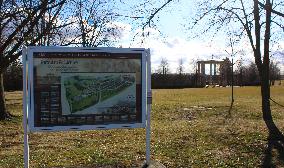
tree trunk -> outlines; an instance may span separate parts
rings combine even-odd
[[[7,110],[5,100],[4,86],[3,79],[3,72],[0,72],[0,120],[4,120],[5,119],[10,118],[10,115]]]
[[[269,80],[267,80],[267,77],[268,75],[264,73],[262,73],[261,82],[261,87],[262,103],[262,107],[263,117],[264,121],[271,120],[272,120],[272,116],[270,106],[270,91]]]
[[[279,140],[283,142],[284,142],[284,137],[282,133],[275,124],[273,120],[273,119],[270,106],[270,94],[269,75],[269,71],[265,70],[262,71],[261,82],[261,86],[262,102],[262,106],[263,120],[264,120],[269,132],[270,138],[273,140]],[[266,68],[268,68],[264,66],[264,70]],[[268,65],[270,64],[265,64]]]
[[[261,80],[261,84],[262,102],[262,106],[263,118],[266,124],[269,131],[269,135],[274,139],[280,140],[284,143],[284,137],[282,133],[277,127],[274,122],[273,119],[270,106],[270,80],[269,82],[270,76],[270,70],[269,72],[270,62],[269,58],[270,54],[270,42],[270,37],[271,19],[271,15],[272,5],[270,2],[270,0],[266,0],[266,5],[265,3],[266,9],[266,15],[264,43],[264,47],[263,64],[258,68],[259,72],[263,72],[260,74]]]

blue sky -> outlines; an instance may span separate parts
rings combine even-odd
[[[145,40],[143,45],[139,45],[139,40],[141,40],[138,36],[135,40],[136,43],[130,42],[135,34],[142,27],[139,27],[139,22],[145,22],[150,13],[146,13],[138,16],[143,16],[146,18],[140,20],[136,20],[124,18],[119,21],[122,23],[128,24],[131,28],[131,32],[127,31],[127,38],[123,39],[123,47],[141,47],[150,48],[152,52],[152,59],[153,71],[157,70],[159,65],[162,58],[166,58],[170,65],[170,69],[173,74],[177,71],[178,61],[180,59],[184,59],[185,72],[194,72],[194,62],[198,60],[202,60],[210,58],[211,59],[213,54],[215,59],[222,59],[227,56],[219,56],[224,54],[224,42],[220,42],[217,44],[213,45],[208,41],[197,38],[191,38],[191,33],[187,30],[190,19],[194,13],[194,4],[187,0],[180,0],[179,3],[172,3],[158,13],[154,19],[156,27],[147,29],[150,33],[148,38]],[[134,16],[130,13],[126,10],[125,15]],[[160,5],[163,3],[156,3],[156,5]],[[129,5],[134,5],[129,3],[125,8]]]
[[[136,37],[133,43],[133,37],[137,32],[141,32],[141,28],[140,24],[146,21],[151,12],[150,8],[154,7],[158,7],[162,5],[164,1],[151,1],[152,4],[145,10],[133,12],[134,9],[130,9],[128,8],[140,2],[138,1],[125,0],[125,5],[119,6],[121,13],[127,16],[141,16],[145,17],[137,20],[126,17],[122,17],[117,21],[121,24],[125,24],[127,28],[125,32],[126,35],[122,38],[120,45],[124,47],[141,47],[150,48],[152,52],[152,63],[154,72],[157,68],[162,58],[166,58],[170,65],[170,69],[173,73],[177,71],[178,60],[183,58],[186,72],[194,72],[194,61],[201,60],[211,59],[213,54],[213,59],[223,59],[230,56],[225,51],[225,50],[229,51],[230,49],[227,44],[228,38],[225,34],[219,33],[217,37],[215,37],[213,41],[206,35],[196,38],[191,38],[195,35],[195,31],[198,32],[200,27],[196,27],[193,31],[188,30],[190,20],[194,15],[196,13],[197,5],[194,1],[186,0],[181,0],[172,2],[165,8],[159,12],[154,19],[156,27],[149,28],[145,31],[149,32],[148,38],[141,45],[141,37]],[[244,50],[247,54],[243,58],[246,62],[253,61],[253,58],[250,46],[248,42],[244,41],[236,47],[236,50]],[[241,55],[237,54],[235,60],[240,59]],[[284,41],[279,43],[284,47]],[[282,64],[282,70],[284,74],[284,67]],[[284,63],[283,59],[279,61]]]

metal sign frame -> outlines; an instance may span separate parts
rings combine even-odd
[[[71,47],[38,47],[32,46],[27,48],[23,48],[22,54],[23,68],[23,116],[24,138],[24,164],[25,168],[29,168],[29,149],[28,136],[29,132],[45,131],[57,131],[92,130],[100,130],[120,128],[146,128],[146,165],[150,165],[150,139],[151,135],[150,126],[150,118],[152,98],[151,87],[151,65],[150,50],[142,48],[93,48]],[[63,126],[41,127],[34,127],[34,102],[35,104],[34,95],[34,69],[33,54],[36,52],[83,52],[122,53],[141,53],[141,85],[142,94],[141,103],[142,123],[133,123],[93,125],[81,125]]]
[[[146,90],[147,86],[146,79],[147,74],[146,69],[147,53],[145,49],[111,48],[88,48],[52,47],[30,47],[27,49],[28,65],[28,86],[30,86],[30,90],[28,87],[28,92],[30,92],[30,101],[27,106],[30,106],[28,113],[29,113],[28,118],[28,126],[29,124],[28,130],[32,132],[39,131],[55,131],[76,130],[91,130],[102,129],[125,128],[141,128],[145,127],[146,115],[146,97],[147,92]],[[36,127],[34,122],[35,112],[35,104],[34,73],[34,61],[33,54],[37,52],[63,52],[78,53],[82,52],[97,53],[111,53],[109,54],[116,53],[138,53],[142,54],[141,61],[141,70],[142,98],[141,106],[142,108],[142,123],[129,123],[123,124],[125,123],[98,125],[78,125],[66,126]]]

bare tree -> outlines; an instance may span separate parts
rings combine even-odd
[[[275,81],[275,80],[279,80],[280,78],[280,71],[279,62],[278,62],[274,60],[273,60],[271,61],[270,62],[270,68],[269,72],[270,76],[270,85],[274,85]]]
[[[215,32],[213,36],[214,38],[217,33],[225,27],[232,26],[239,32],[236,36],[247,39],[253,52],[255,62],[258,72],[261,84],[262,110],[262,117],[267,127],[269,132],[267,150],[265,151],[265,155],[262,167],[269,167],[274,166],[271,161],[271,154],[275,146],[279,151],[280,155],[283,150],[284,136],[273,121],[272,113],[270,105],[270,99],[273,103],[274,101],[270,96],[270,85],[269,81],[270,77],[270,65],[271,43],[276,42],[279,38],[283,37],[283,32],[284,28],[283,25],[284,13],[279,12],[284,10],[284,0],[253,0],[249,1],[239,0],[223,0],[219,1],[205,0],[201,0],[202,2],[198,4],[199,11],[197,12],[197,16],[193,23],[193,29],[196,25],[201,24],[198,31],[203,35],[207,32]],[[159,8],[149,17],[148,22],[150,22],[153,17],[172,0],[168,0]],[[203,31],[199,30],[203,29]]]
[[[231,51],[229,51],[225,50],[228,55],[230,55],[231,59],[231,76],[230,74],[231,78],[231,103],[230,107],[228,111],[229,117],[231,116],[231,111],[233,106],[234,100],[234,68],[233,70],[234,64],[234,58],[236,55],[238,51],[235,50],[235,44],[239,41],[237,40],[232,37],[230,37],[229,42],[229,46]],[[231,33],[230,36],[232,35]]]
[[[184,72],[184,60],[185,59],[181,58],[179,59],[178,60],[178,66],[177,71],[179,75],[183,74]]]
[[[249,1],[239,0],[223,0],[219,1],[205,0],[201,0],[201,3],[198,3],[199,10],[193,23],[192,28],[195,28],[198,24],[202,24],[199,29],[200,35],[211,31],[215,32],[213,38],[223,28],[234,27],[236,32],[240,32],[236,36],[240,37],[240,39],[247,39],[253,52],[255,64],[256,64],[261,83],[262,109],[262,115],[269,132],[269,138],[278,139],[284,144],[284,136],[274,123],[270,106],[270,85],[269,81],[270,77],[270,62],[271,42],[277,33],[276,39],[283,36],[283,32],[284,28],[283,25],[284,13],[279,12],[284,10],[284,0],[253,0]],[[152,14],[149,20],[150,20],[166,5],[172,0],[164,2],[164,5],[157,9],[157,12]],[[200,31],[201,28],[204,31]],[[268,145],[271,147],[271,143]]]
[[[273,122],[270,106],[269,66],[270,66],[270,44],[273,33],[270,32],[272,27],[274,33],[284,28],[280,24],[283,20],[284,14],[279,12],[279,11],[283,10],[283,1],[273,1],[267,0],[263,2],[256,0],[245,2],[242,0],[206,1],[205,0],[200,5],[200,11],[194,23],[194,26],[198,25],[203,20],[208,19],[208,24],[206,24],[205,29],[202,33],[205,33],[212,29],[217,31],[224,27],[233,26],[239,32],[237,36],[241,38],[247,37],[254,55],[255,62],[258,70],[261,82],[262,107],[263,119],[265,122],[271,135],[282,138],[284,142],[284,137]]]
[[[3,74],[12,62],[16,61],[22,53],[21,48],[25,45],[37,45],[42,38],[52,30],[52,26],[57,17],[66,1],[67,0],[52,0],[30,1],[21,0],[13,1],[5,0],[0,2],[0,63],[0,119],[5,119],[11,117],[10,113],[7,110],[5,102],[5,96],[3,82]],[[50,17],[49,22],[44,25],[46,26],[41,26],[41,31],[35,32],[35,30],[39,24],[43,22],[45,14],[49,11],[52,15]]]
[[[158,73],[165,75],[169,73],[170,69],[169,71],[169,64],[167,59],[166,58],[162,58],[160,64],[158,68]]]

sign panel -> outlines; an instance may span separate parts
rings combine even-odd
[[[33,131],[56,130],[72,130],[100,129],[141,127],[145,127],[146,103],[146,66],[148,50],[142,49],[97,48],[80,48],[58,47],[28,47],[28,66],[29,70],[28,85],[30,85],[30,100],[28,114],[29,130]]]

